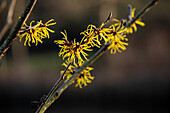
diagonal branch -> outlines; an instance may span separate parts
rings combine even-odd
[[[39,113],[44,105],[48,102],[49,99],[52,95],[58,86],[64,78],[64,75],[72,63],[71,61],[67,66],[62,74],[59,79],[54,85],[46,97],[44,103],[43,101],[37,110],[36,113]]]
[[[48,94],[45,100],[45,102],[42,102],[38,109],[37,109],[36,113],[38,113],[42,112],[42,108],[43,110],[46,103],[47,103],[52,96],[54,92],[60,83],[64,78],[63,77],[65,73],[68,69],[70,65],[71,65],[73,61],[71,61],[67,66],[62,74],[59,79],[55,84]],[[111,11],[106,19],[98,28],[100,28],[100,27],[105,25],[111,18],[112,14],[112,13]]]
[[[159,0],[153,0],[147,4],[138,14],[139,15],[136,15],[134,19],[132,19],[130,23],[125,26],[125,28],[127,28],[131,26],[135,21],[141,17],[150,10],[151,7],[157,4]]]
[[[8,49],[11,45],[14,40],[15,40],[18,33],[21,27],[27,19],[32,11],[33,8],[37,0],[29,0],[29,1],[22,15],[21,14],[21,18],[19,19],[14,27],[8,36],[3,43],[0,48],[0,61]]]
[[[108,50],[107,48],[109,47],[111,43],[109,41],[108,43],[100,48],[88,61],[83,64],[83,66],[80,66],[82,67],[78,69],[66,82],[55,91],[49,100],[42,108],[38,113],[44,113],[47,109],[55,100],[59,98],[59,97],[63,92],[72,82],[73,81],[74,81],[85,68],[89,66],[95,61]],[[127,24],[126,28],[131,26],[136,20],[142,16],[143,16],[143,14],[147,12],[150,8],[156,4],[159,0],[153,0],[147,4],[141,11],[142,12],[139,12],[137,16],[134,19],[133,18],[131,22]]]
[[[6,23],[2,30],[1,29],[0,36],[0,40],[1,40],[12,24],[13,20],[12,19],[13,15],[16,2],[16,0],[12,0],[10,6],[7,17]]]

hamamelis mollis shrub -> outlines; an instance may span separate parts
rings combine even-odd
[[[109,27],[105,27],[105,24],[108,23],[111,18],[112,13],[110,13],[106,20],[98,27],[90,23],[85,30],[80,33],[79,39],[75,39],[71,40],[66,30],[61,31],[62,39],[54,40],[54,43],[58,45],[60,49],[59,53],[59,57],[63,57],[62,58],[65,62],[61,65],[65,67],[65,70],[60,71],[61,75],[54,85],[50,91],[47,96],[43,96],[39,101],[32,101],[37,105],[38,109],[37,109],[36,113],[44,113],[47,109],[63,92],[69,85],[75,83],[75,87],[83,88],[93,81],[95,77],[90,72],[95,68],[88,67],[94,62],[102,55],[107,51],[110,51],[111,54],[122,53],[120,52],[125,51],[128,45],[128,37],[127,39],[128,34],[136,33],[138,26],[145,26],[140,17],[148,11],[149,11],[151,7],[157,4],[159,0],[151,0],[136,16],[135,13],[136,9],[129,5],[129,11],[130,13],[127,19],[112,19],[111,25]],[[28,46],[30,47],[33,45],[37,46],[39,43],[43,43],[44,40],[50,38],[50,34],[56,32],[48,27],[55,25],[56,23],[53,18],[48,21],[44,22],[41,20],[36,22],[32,20],[28,26],[25,22],[29,16],[37,0],[29,0],[29,1],[21,17],[8,36],[0,47],[0,63],[2,58],[12,43],[16,38],[17,35],[19,39],[24,41],[24,46]],[[94,51],[94,47],[99,49],[89,58],[89,53]],[[57,86],[62,85],[59,87]],[[81,35],[81,40],[80,38]]]
[[[63,62],[63,66],[67,67],[68,63],[72,63],[71,67],[70,65],[64,76],[66,82],[76,71],[78,69],[88,60],[88,53],[93,51],[93,47],[97,47],[98,48],[102,47],[102,45],[107,43],[111,43],[111,45],[107,48],[109,49],[111,54],[115,54],[115,53],[124,51],[128,45],[128,40],[127,35],[133,33],[137,31],[137,25],[142,26],[146,25],[141,21],[141,19],[136,20],[130,27],[126,28],[125,27],[135,16],[135,8],[132,9],[131,5],[130,8],[130,13],[129,18],[128,20],[124,19],[119,20],[117,19],[113,19],[113,24],[106,28],[104,27],[105,23],[102,23],[100,27],[96,27],[96,26],[91,24],[87,26],[86,30],[80,33],[82,37],[81,41],[77,42],[75,38],[73,41],[70,41],[66,31],[60,33],[64,36],[63,37],[62,40],[55,40],[54,43],[56,43],[61,48],[59,53],[59,57],[62,57],[65,62],[64,64]],[[91,76],[90,71],[94,69],[91,67],[86,67],[76,79],[75,81],[72,81],[72,83],[76,82],[76,87],[78,86],[81,88],[91,82],[94,78],[94,76]],[[65,71],[61,71],[61,76],[62,74]]]
[[[109,25],[111,26],[106,28],[103,26],[107,23],[102,23],[99,28],[92,24],[88,25],[86,30],[80,33],[82,37],[81,41],[77,43],[76,39],[70,41],[68,36],[66,30],[60,33],[64,36],[61,40],[54,40],[54,43],[58,45],[60,48],[59,57],[62,57],[65,61],[62,65],[66,68],[70,62],[71,64],[66,71],[63,77],[65,83],[76,71],[76,70],[80,68],[88,59],[88,52],[92,52],[94,47],[100,48],[103,45],[107,43],[111,43],[109,47],[107,48],[109,49],[111,54],[114,54],[118,52],[120,53],[125,50],[128,45],[128,40],[127,35],[133,33],[137,31],[137,25],[142,26],[146,25],[141,21],[141,19],[136,20],[130,27],[126,28],[125,27],[135,16],[135,11],[136,9],[129,6],[130,10],[130,15],[129,13],[128,19],[120,19],[122,20],[114,19],[112,20],[113,24]],[[24,44],[25,47],[28,43],[28,46],[31,46],[31,43],[35,43],[36,47],[38,44],[38,42],[43,43],[42,39],[46,38],[50,38],[49,33],[49,32],[54,33],[54,31],[49,28],[48,27],[52,25],[56,25],[53,18],[45,23],[42,22],[42,20],[38,21],[33,25],[34,21],[31,22],[29,26],[25,23],[24,24],[19,33],[20,42],[23,38],[25,39]],[[93,75],[92,77],[90,72],[95,68],[90,67],[86,67],[76,79],[75,81],[72,81],[72,83],[76,83],[75,87],[79,86],[81,88],[91,82],[94,78],[94,77]],[[61,76],[62,74],[65,71],[61,71]]]

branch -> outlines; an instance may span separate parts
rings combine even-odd
[[[127,28],[131,26],[135,21],[141,17],[150,10],[151,7],[157,4],[159,0],[153,0],[147,4],[138,14],[139,15],[136,15],[134,19],[132,19],[130,23],[125,26],[125,28]],[[130,8],[130,7],[129,6],[129,8]]]
[[[67,66],[62,74],[59,79],[55,84],[47,96],[44,103],[43,101],[37,110],[36,113],[42,113],[42,109],[43,110],[45,105],[52,96],[52,95],[60,83],[64,78],[63,77],[65,73],[68,69],[70,65],[71,65],[73,61],[71,61]],[[110,12],[108,16],[104,22],[98,27],[99,29],[102,25],[103,26],[111,19],[112,13]]]
[[[22,15],[21,14],[21,18],[19,19],[14,27],[6,39],[3,43],[0,48],[0,61],[8,49],[11,45],[14,40],[15,40],[18,33],[21,27],[27,19],[32,11],[33,8],[37,0],[29,0],[29,1]]]
[[[47,102],[54,92],[58,86],[64,78],[64,74],[65,74],[69,67],[72,63],[71,61],[67,66],[62,74],[59,79],[54,85],[50,91],[45,99],[45,101],[41,103],[41,104],[37,110],[36,113],[39,113],[43,107]]]
[[[89,66],[95,61],[108,50],[107,48],[109,47],[111,43],[108,42],[108,43],[99,49],[90,59],[81,66],[82,67],[78,69],[66,82],[55,91],[49,100],[38,113],[44,113],[49,106],[57,99],[59,98],[59,97],[63,92],[72,82],[73,81],[74,81],[85,68]],[[149,3],[148,3],[134,19],[132,19],[132,21],[126,25],[126,28],[129,27],[139,18],[145,13],[154,5],[160,0],[153,0]]]
[[[110,43],[107,43],[107,44],[101,47],[92,57],[79,68],[72,76],[73,77],[69,77],[71,78],[67,80],[60,88],[55,91],[47,103],[46,105],[45,103],[45,105],[39,113],[44,113],[47,108],[57,99],[59,98],[59,97],[62,93],[72,82],[73,81],[78,77],[85,68],[89,66],[95,61],[102,55],[106,52],[108,47],[109,47]]]
[[[108,16],[104,22],[97,28],[99,28],[103,27],[111,18],[112,16],[112,12],[110,12]]]
[[[71,65],[73,61],[71,61],[67,66],[62,74],[59,79],[54,85],[53,87],[48,94],[44,101],[44,103],[43,101],[37,110],[36,113],[39,113],[47,102],[54,92],[60,83],[64,78],[63,77],[65,73],[68,69],[70,65]],[[111,19],[112,13],[110,12],[107,18],[100,26],[100,27],[104,25]],[[23,30],[23,32],[24,32],[24,31]]]
[[[0,41],[2,39],[5,34],[8,30],[10,26],[11,26],[13,21],[12,18],[13,15],[16,2],[16,0],[12,0],[10,6],[7,17],[6,24],[3,28],[0,33]]]

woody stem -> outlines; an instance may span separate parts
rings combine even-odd
[[[47,103],[45,104],[44,105],[39,111],[40,112],[35,112],[38,113],[44,113],[47,109],[55,100],[59,98],[59,97],[67,88],[72,82],[73,81],[77,78],[84,69],[89,66],[94,62],[109,49],[107,49],[111,44],[111,42],[108,42],[108,43],[101,47],[90,59],[86,62],[77,70],[76,71],[72,76],[57,89],[52,95],[49,99]],[[151,7],[155,5],[159,0],[153,0],[147,4],[141,11],[141,12],[136,15],[135,18],[133,18],[131,22],[126,25],[126,28],[131,26],[135,21],[148,11]]]
[[[34,6],[36,5],[34,4],[38,1],[36,0],[29,0],[29,1],[24,11],[21,16],[21,17],[17,22],[12,30],[8,36],[0,47],[0,61],[8,49],[11,45],[12,43],[16,38],[18,33],[21,28],[21,27],[27,19],[32,11]]]
[[[58,80],[54,85],[46,97],[44,103],[43,101],[37,110],[36,113],[39,113],[42,108],[47,102],[54,92],[58,86],[64,78],[64,74],[65,74],[69,67],[72,63],[71,61],[67,66],[62,74]]]

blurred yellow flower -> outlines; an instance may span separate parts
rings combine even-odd
[[[123,40],[127,39],[125,37],[127,36],[123,33],[125,32],[127,28],[123,29],[119,29],[119,27],[115,27],[115,25],[111,25],[109,28],[105,28],[107,29],[108,36],[107,41],[109,41],[115,38],[119,38]]]
[[[145,27],[145,23],[140,20],[142,19],[138,19],[131,25],[132,26],[127,29],[127,33],[133,33],[133,29],[136,33],[137,30],[137,26],[135,25],[139,25],[143,27],[144,25]],[[130,11],[129,19],[128,23],[130,23],[130,22],[135,16],[134,17],[136,8],[134,8],[133,8],[131,13]]]
[[[121,50],[126,50],[126,46],[129,44],[126,42],[121,41],[121,39],[118,38],[115,38],[111,40],[111,45],[108,47],[108,49],[111,49],[111,54],[115,54],[117,50],[118,52],[123,52]],[[121,49],[121,50],[120,49]]]
[[[117,31],[120,30],[124,29],[124,28],[127,24],[127,20],[126,19],[122,19],[121,21],[117,19],[113,19],[113,21],[117,22],[113,25],[116,27],[117,27]]]
[[[126,28],[121,30],[120,31],[118,26],[116,29],[114,25],[112,25],[109,27],[110,31],[108,30],[110,34],[108,34],[108,41],[112,43],[111,44],[108,48],[109,49],[111,49],[111,54],[115,54],[117,52],[115,51],[121,52],[121,50],[125,50],[127,45],[129,44],[126,42],[124,42],[129,40],[127,39],[125,34],[124,33],[126,30]]]

